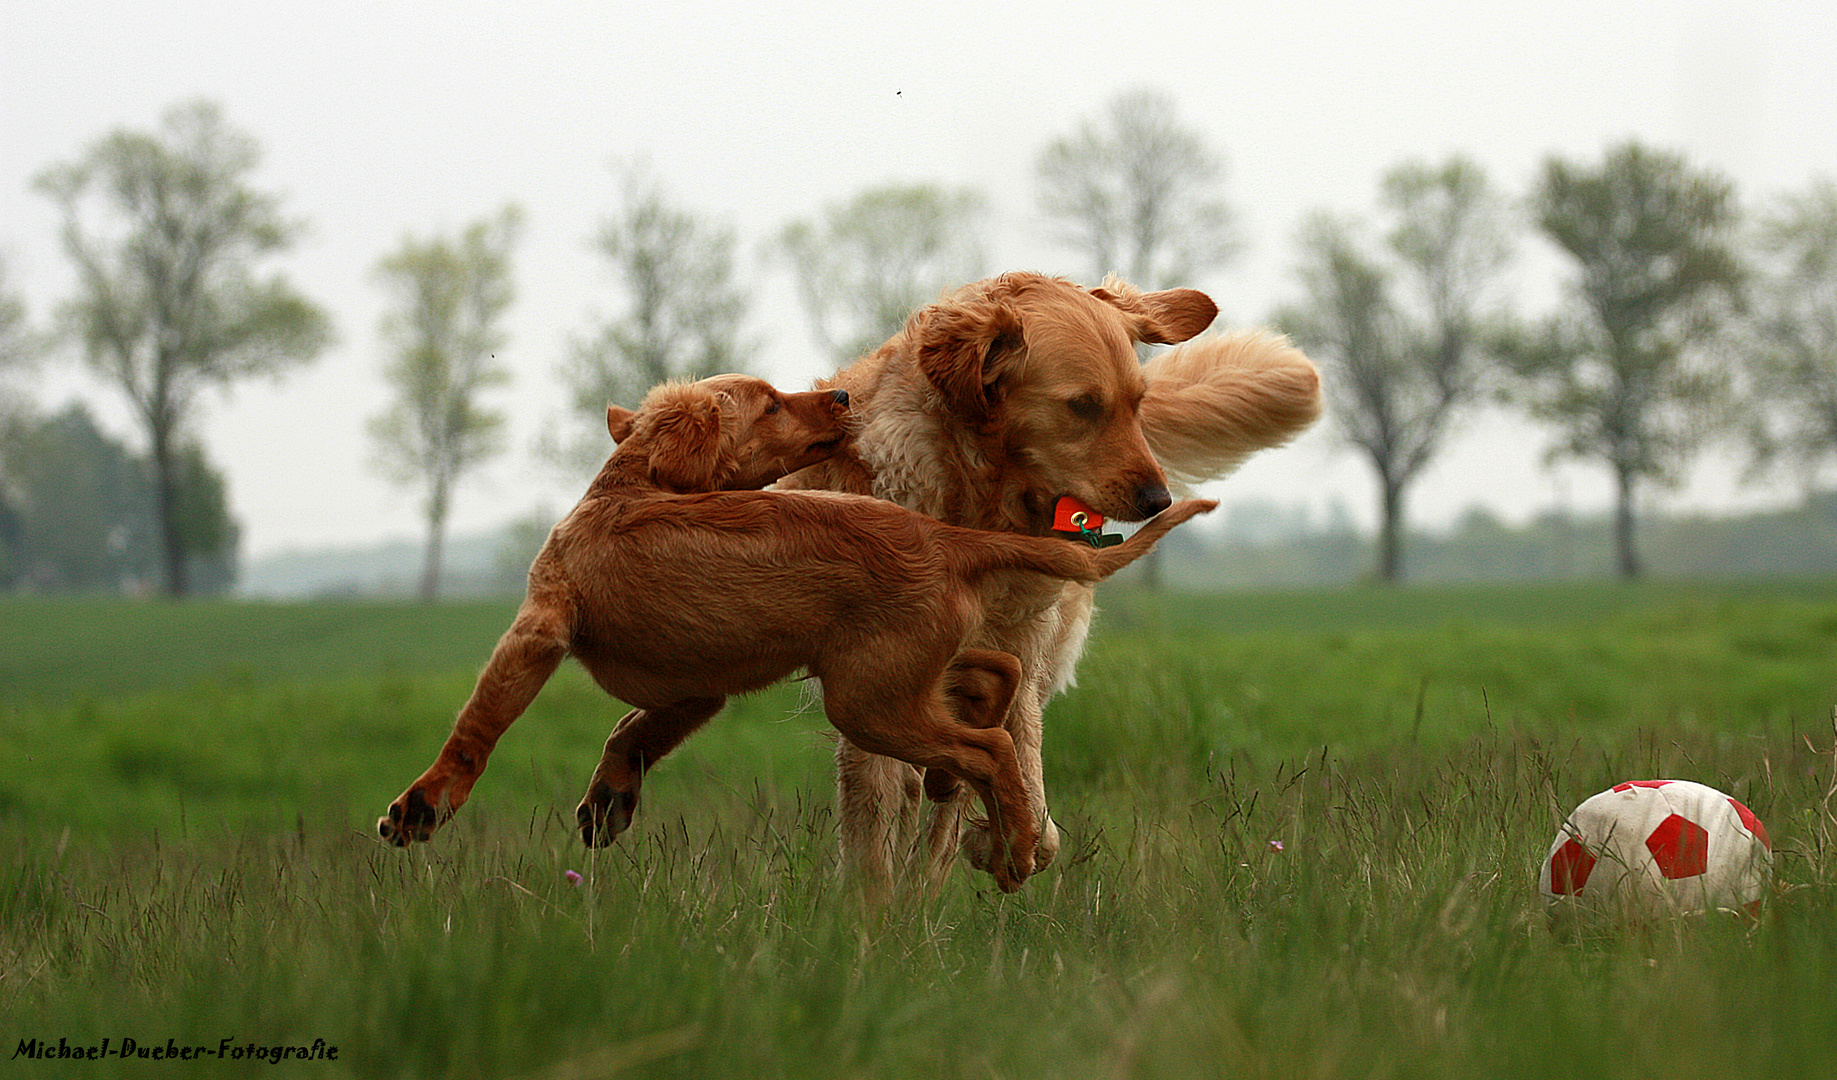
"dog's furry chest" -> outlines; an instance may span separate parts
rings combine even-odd
[[[1028,681],[1035,685],[1042,700],[1072,684],[1075,666],[1088,632],[1092,606],[1091,587],[1018,570],[990,573],[980,585],[984,619],[967,644],[1009,653],[1020,659]],[[938,486],[939,467],[934,464],[874,472],[873,495],[948,523],[1010,532],[1000,522],[960,512],[967,505],[986,509],[988,504],[976,502],[976,496]]]
[[[866,493],[952,525],[1016,533],[1020,493],[1004,489],[1000,468],[976,442],[936,416],[926,394],[894,381],[877,385],[870,399],[859,402],[864,418],[856,439],[854,481],[866,484]],[[981,584],[984,620],[968,644],[1015,654],[1043,698],[1069,686],[1090,624],[1092,590],[1087,586],[1020,572],[996,572]]]

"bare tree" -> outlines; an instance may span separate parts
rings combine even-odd
[[[1492,293],[1509,254],[1503,201],[1490,189],[1480,168],[1457,157],[1438,167],[1413,162],[1389,170],[1381,181],[1381,202],[1390,223],[1381,261],[1359,252],[1354,225],[1317,215],[1303,231],[1301,274],[1307,300],[1280,313],[1277,320],[1324,365],[1336,386],[1334,414],[1345,438],[1368,458],[1378,483],[1380,515],[1377,578],[1390,583],[1402,578],[1406,492],[1434,457],[1461,411],[1481,399],[1486,360],[1485,340],[1503,320],[1492,306]]]
[[[828,205],[819,222],[797,220],[783,228],[770,250],[790,264],[818,343],[842,365],[868,352],[899,331],[912,311],[939,296],[946,288],[977,279],[984,275],[984,257],[978,234],[988,211],[983,195],[970,189],[949,190],[933,184],[875,187],[847,201]]]
[[[618,212],[603,221],[591,245],[608,261],[626,299],[624,312],[574,341],[560,374],[587,434],[581,442],[550,441],[543,451],[562,465],[596,464],[605,457],[603,416],[609,402],[635,406],[649,386],[674,378],[690,379],[750,369],[756,346],[741,334],[748,302],[734,281],[735,235],[692,212],[672,207],[659,183],[641,163],[618,166],[621,194]]]
[[[281,216],[277,197],[252,190],[245,181],[260,160],[256,140],[226,125],[217,106],[200,101],[168,110],[156,134],[119,130],[96,142],[80,159],[42,173],[37,188],[57,202],[64,215],[64,247],[79,271],[77,293],[62,313],[91,367],[123,390],[147,436],[155,473],[156,513],[162,533],[164,590],[175,598],[189,592],[187,532],[182,526],[185,433],[202,389],[255,375],[275,374],[315,356],[332,337],[328,317],[279,278],[256,279],[252,264],[287,248],[299,227]]]
[[[383,374],[397,395],[388,410],[371,421],[380,466],[397,481],[425,484],[427,536],[420,596],[431,603],[438,593],[446,524],[455,489],[463,476],[502,450],[503,412],[481,408],[479,394],[509,380],[508,370],[496,360],[508,337],[497,324],[514,299],[510,254],[520,227],[520,212],[508,206],[493,220],[472,223],[456,238],[404,238],[398,250],[382,259],[375,272],[395,302],[382,321],[382,331],[394,354]]]
[[[1737,219],[1732,183],[1715,174],[1691,169],[1682,157],[1630,143],[1611,149],[1598,167],[1549,159],[1532,201],[1541,230],[1575,261],[1568,309],[1516,342],[1506,353],[1521,380],[1518,395],[1536,415],[1554,424],[1562,434],[1557,452],[1604,461],[1616,481],[1615,528],[1617,570],[1628,579],[1643,571],[1635,543],[1635,492],[1640,482],[1675,482],[1689,458],[1706,439],[1729,392],[1728,365],[1706,362],[1708,349],[1737,299],[1743,275],[1731,243]]]
[[[1074,133],[1051,141],[1037,160],[1041,208],[1057,228],[1057,239],[1085,257],[1093,282],[1116,272],[1145,290],[1190,285],[1195,275],[1227,263],[1239,250],[1232,212],[1219,194],[1224,165],[1199,134],[1181,125],[1172,98],[1146,88],[1125,92],[1112,101],[1099,120],[1085,120]]]
[[[1837,183],[1825,177],[1814,182],[1806,191],[1785,196],[1760,220],[1755,237],[1761,265],[1751,293],[1753,308],[1748,325],[1753,372],[1759,398],[1771,406],[1765,415],[1756,417],[1751,434],[1759,463],[1785,459],[1809,472],[1837,456]]]

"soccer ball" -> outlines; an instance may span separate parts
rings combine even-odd
[[[1741,802],[1713,788],[1681,779],[1625,782],[1583,801],[1562,825],[1541,867],[1540,893],[1553,909],[1565,903],[1622,915],[1639,916],[1727,909],[1757,911],[1771,876],[1771,842],[1764,824]]]

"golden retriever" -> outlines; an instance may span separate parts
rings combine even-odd
[[[1212,323],[1217,308],[1204,294],[1186,288],[1144,293],[1114,278],[1091,290],[1038,274],[1012,273],[966,286],[913,313],[901,333],[819,386],[848,391],[856,434],[849,450],[786,479],[780,488],[829,489],[875,495],[955,525],[1032,535],[1046,533],[1055,501],[1068,494],[1118,520],[1141,520],[1169,503],[1168,477],[1187,484],[1224,474],[1254,451],[1283,443],[1320,414],[1319,375],[1304,355],[1279,336],[1257,332],[1192,339]],[[875,895],[913,871],[932,886],[941,881],[959,847],[973,865],[991,870],[993,850],[987,829],[973,823],[965,833],[962,798],[936,804],[929,830],[919,831],[923,784],[910,766],[845,738],[838,750],[839,812],[844,853]],[[1041,762],[1042,711],[1049,698],[1069,685],[1090,625],[1093,595],[1089,584],[1014,574],[985,592],[984,619],[967,644],[1017,656],[1024,675],[1006,719],[1033,807],[1047,811]],[[1059,845],[1058,827],[1046,817],[1036,867],[1049,864]],[[1184,343],[1138,363],[1134,343]]]
[[[959,777],[980,795],[990,819],[988,867],[1003,890],[1017,889],[1032,871],[1042,826],[1003,720],[1021,676],[1020,661],[999,651],[965,646],[981,620],[985,591],[1004,596],[1017,578],[1098,580],[1145,553],[1166,530],[1216,504],[1196,499],[1172,506],[1119,547],[1097,550],[1068,541],[958,528],[875,498],[826,492],[746,491],[837,451],[851,395],[840,387],[791,396],[745,376],[654,389],[635,415],[609,409],[609,430],[624,437],[576,508],[555,528],[531,568],[528,596],[482,673],[434,764],[378,820],[379,833],[397,846],[426,839],[465,802],[497,742],[566,656],[573,655],[604,689],[639,710],[615,730],[576,816],[588,844],[607,843],[631,821],[644,771],[720,710],[727,696],[758,690],[803,668],[821,683],[825,714],[849,744],[937,774],[941,794]]]

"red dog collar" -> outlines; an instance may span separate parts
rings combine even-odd
[[[1053,531],[1069,539],[1080,540],[1098,548],[1110,546],[1121,542],[1123,538],[1117,534],[1105,534],[1100,531],[1105,521],[1102,515],[1074,497],[1067,495],[1060,498],[1055,505]]]

